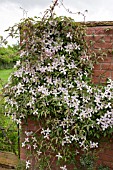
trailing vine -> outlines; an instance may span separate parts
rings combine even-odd
[[[6,100],[6,115],[11,115],[13,120],[18,124],[27,121],[28,118],[36,120],[39,122],[39,128],[36,132],[30,131],[25,131],[25,138],[22,143],[22,147],[25,147],[27,151],[26,169],[38,168],[39,170],[52,169],[52,163],[55,162],[59,169],[66,170],[68,169],[68,163],[73,165],[74,169],[76,166],[75,157],[79,154],[80,150],[87,151],[93,148],[97,148],[99,144],[99,138],[107,134],[111,134],[113,130],[112,128],[113,124],[113,111],[112,107],[113,97],[113,81],[109,79],[106,86],[95,86],[91,81],[91,75],[94,61],[91,54],[88,54],[87,46],[84,39],[85,33],[85,27],[76,23],[73,19],[66,17],[57,17],[53,12],[53,7],[52,10],[46,12],[43,18],[30,18],[26,19],[18,25],[21,35],[21,50],[20,59],[16,64],[14,73],[11,76],[8,83],[3,89]],[[32,164],[32,157],[36,161]]]

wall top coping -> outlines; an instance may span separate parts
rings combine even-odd
[[[90,21],[86,22],[78,22],[89,27],[93,27],[104,26],[113,26],[113,21]]]

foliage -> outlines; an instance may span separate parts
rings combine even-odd
[[[98,167],[98,170],[110,170],[109,167],[101,165]]]
[[[53,14],[52,7],[49,15],[48,10],[42,19],[37,18],[35,19],[29,18],[22,22],[17,29],[20,29],[21,33],[21,56],[20,61],[17,62],[16,67],[17,70],[13,73],[3,91],[6,98],[6,114],[11,115],[13,120],[18,124],[25,120],[25,121],[29,118],[33,118],[39,122],[39,126],[36,132],[30,131],[25,131],[25,138],[21,146],[26,148],[27,152],[26,169],[29,169],[31,164],[32,158],[34,158],[36,164],[32,166],[40,167],[40,170],[45,169],[52,169],[52,161],[56,160],[59,169],[67,170],[67,164],[72,163],[75,167],[75,163],[71,160],[78,154],[80,150],[87,151],[90,149],[98,147],[99,138],[104,135],[112,133],[113,117],[112,100],[113,102],[113,81],[109,79],[106,86],[96,86],[92,83],[90,77],[92,72],[94,57],[92,61],[92,56],[87,53],[87,47],[84,39],[85,31],[84,33],[85,28],[79,24],[75,23],[71,18],[65,17],[58,17]]]
[[[17,124],[16,126],[15,122],[12,121],[11,118],[4,115],[4,100],[3,95],[0,91],[0,150],[5,151],[11,151],[15,153],[16,154],[18,154],[18,133]],[[3,78],[5,78],[5,82],[6,84],[6,79],[8,79],[9,73],[11,73],[12,70],[6,70],[7,71],[7,75],[6,73],[2,75],[2,76],[5,75]],[[4,83],[2,80],[2,84],[1,88],[2,87]],[[0,79],[1,78],[1,74],[0,75]],[[5,73],[5,69],[4,71]],[[0,74],[1,72],[0,70]],[[3,70],[2,72],[3,74]]]
[[[96,158],[97,157],[93,154],[95,153],[90,152],[92,153],[89,152],[83,155],[82,156],[80,159],[80,163],[82,170],[85,170],[83,169],[88,170],[94,170]]]
[[[6,83],[7,83],[8,78],[13,71],[13,69],[2,69],[4,70],[0,70],[0,88]]]
[[[13,67],[17,60],[19,60],[19,54],[17,53],[18,49],[18,46],[14,45],[13,47],[9,46],[5,47],[1,46],[0,49],[0,69],[4,69],[11,68]]]
[[[7,43],[7,37],[6,39],[2,38],[4,37],[0,35],[0,47],[4,45],[7,45],[8,41]]]
[[[26,165],[24,161],[20,160],[16,168],[16,170],[25,170],[26,169]]]
[[[109,170],[109,167],[108,167],[104,165],[97,165],[97,161],[98,157],[97,158],[96,152],[88,151],[90,152],[85,153],[80,157],[80,161],[79,165],[78,170],[97,170],[95,169],[100,170]]]
[[[0,127],[0,150],[5,151],[10,151],[16,154],[17,156],[18,152],[18,136],[17,127],[14,123],[12,124],[11,125],[12,122],[10,118],[9,119],[5,117],[2,115],[0,115],[1,116]],[[2,124],[1,122],[2,120]],[[10,125],[9,123],[10,121]]]

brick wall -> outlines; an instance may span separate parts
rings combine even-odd
[[[108,77],[113,79],[113,22],[88,22],[87,24],[86,22],[87,28],[86,34],[87,32],[86,40],[88,43],[89,47],[89,51],[93,52],[92,51],[96,53],[97,57],[101,58],[97,61],[100,62],[94,66],[93,75],[93,82],[96,83],[104,83],[105,81]]]
[[[87,31],[86,41],[88,42],[89,48],[89,52],[93,52],[92,51],[96,53],[98,59],[98,63],[94,65],[93,74],[92,79],[94,83],[104,83],[107,78],[112,78],[113,80],[113,22],[89,22],[87,23],[86,24],[87,28],[86,33]],[[101,140],[101,144],[100,146],[97,150],[97,154],[98,158],[97,164],[107,165],[110,169],[111,170],[113,170],[113,139],[104,138]],[[30,120],[30,117],[28,120],[29,127],[25,124],[23,124],[22,128],[22,132],[27,131],[35,131],[38,127],[38,123],[35,121]],[[26,154],[25,155],[25,151],[22,147],[21,150],[21,159],[25,160]],[[69,168],[69,170],[72,170],[72,168]],[[53,169],[55,170],[55,166]],[[23,139],[23,134],[22,137]]]

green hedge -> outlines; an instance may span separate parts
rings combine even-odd
[[[18,49],[18,47],[16,46],[10,47],[12,46],[7,46],[9,47],[0,47],[0,69],[8,69],[13,67],[17,60],[19,60]]]

